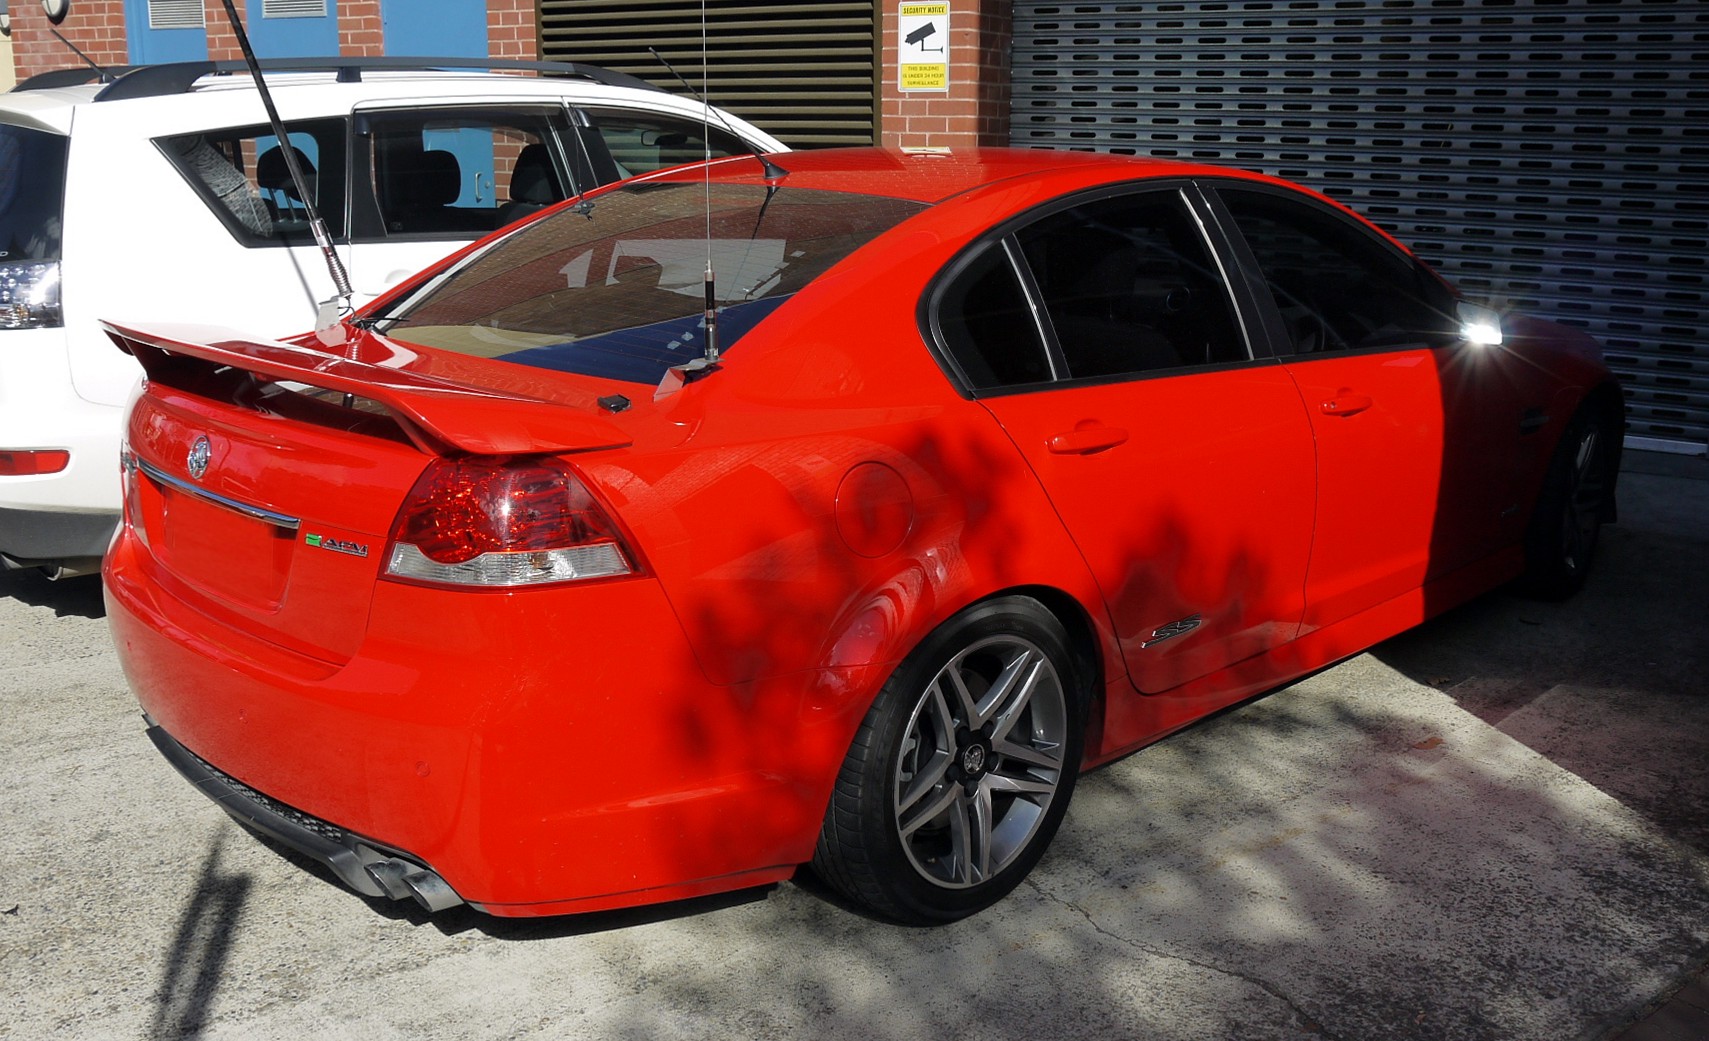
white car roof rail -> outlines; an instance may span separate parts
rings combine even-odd
[[[636,76],[584,63],[465,57],[380,57],[319,57],[262,59],[259,64],[263,72],[336,72],[339,82],[360,82],[365,71],[389,71],[516,70],[592,81],[604,85],[658,91],[663,89]],[[242,61],[203,61],[137,66],[121,66],[102,69],[70,68],[38,74],[18,83],[14,91],[60,88],[99,81],[107,84],[93,100],[106,101],[187,93],[199,79],[212,75],[247,74],[248,68]]]

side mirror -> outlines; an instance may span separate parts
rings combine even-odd
[[[1457,313],[1460,323],[1460,334],[1466,342],[1475,346],[1486,347],[1500,346],[1504,340],[1500,313],[1491,308],[1461,300],[1457,304]]]

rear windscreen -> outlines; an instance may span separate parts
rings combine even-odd
[[[60,259],[62,214],[68,138],[60,135],[0,123],[0,263],[24,261],[54,261]]]
[[[709,258],[714,274],[719,350],[728,352],[744,334],[806,284],[870,239],[924,208],[920,203],[851,193],[743,185],[687,183],[633,186],[604,194],[577,209],[565,209],[517,231],[425,284],[379,325],[391,338],[445,350],[561,371],[652,384],[672,368],[704,355],[704,282]]]

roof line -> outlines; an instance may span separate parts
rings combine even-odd
[[[364,72],[379,71],[513,70],[538,72],[543,75],[582,79],[609,86],[661,91],[660,87],[632,75],[584,63],[465,57],[381,57],[321,57],[262,59],[259,64],[263,72],[336,72],[338,82],[361,82]],[[244,61],[203,61],[137,66],[122,66],[101,70],[78,68],[57,70],[30,77],[13,88],[15,92],[81,85],[98,80],[107,84],[94,97],[97,102],[188,93],[204,76],[248,73]]]

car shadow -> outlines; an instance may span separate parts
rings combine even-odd
[[[1709,853],[1709,685],[1702,680],[1709,665],[1709,639],[1701,621],[1709,611],[1709,587],[1681,577],[1709,573],[1709,539],[1615,525],[1604,530],[1597,564],[1584,590],[1565,602],[1543,602],[1505,590],[1474,601],[1378,646],[1372,654],[1414,681],[1441,690],[1469,714],[1595,786],[1676,840]]]
[[[473,931],[503,941],[525,942],[617,932],[642,925],[696,917],[721,910],[765,901],[779,886],[775,884],[700,897],[617,910],[588,912],[547,917],[509,918],[489,915],[464,904],[432,913],[412,901],[369,897],[351,890],[323,864],[284,845],[269,836],[238,825],[250,838],[288,863],[361,902],[380,917],[414,926],[430,926],[448,938]]]
[[[106,617],[100,578],[96,574],[54,581],[34,569],[0,571],[0,597],[8,597],[30,606],[52,609],[56,616],[100,619]]]

